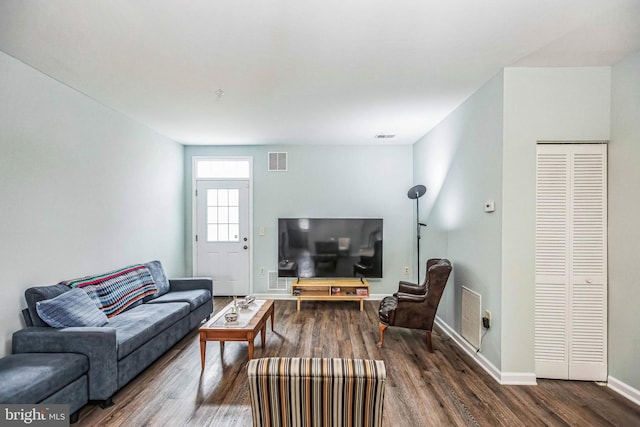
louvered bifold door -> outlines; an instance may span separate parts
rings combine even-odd
[[[535,308],[535,372],[538,377],[568,379],[568,310],[569,286],[569,238],[570,156],[563,146],[557,145],[538,146],[537,161],[536,205]]]
[[[606,144],[570,144],[538,145],[537,157],[536,204],[536,263],[535,322],[535,368],[537,377],[584,380],[606,380],[606,359],[606,264]]]
[[[606,381],[607,375],[606,352],[607,338],[607,294],[606,290],[607,276],[607,248],[606,244],[607,218],[606,145],[576,145],[571,156],[572,181],[570,268],[570,318],[571,326],[569,346],[569,379]]]

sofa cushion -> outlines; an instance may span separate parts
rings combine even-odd
[[[120,314],[110,319],[109,328],[116,328],[117,354],[118,361],[120,360],[184,317],[189,315],[189,304],[184,302],[173,302],[175,303],[157,304],[143,304]]]
[[[162,296],[149,301],[147,304],[174,302],[187,302],[190,306],[190,311],[193,311],[203,304],[210,300],[211,300],[211,294],[208,290],[198,289],[199,290],[177,291],[170,292]]]
[[[25,297],[29,313],[34,326],[48,326],[38,315],[36,306],[37,302],[53,298],[66,292],[70,291],[69,287],[62,285],[52,285],[46,286],[31,287],[25,290]]]
[[[76,288],[68,292],[63,293],[54,298],[36,302],[36,309],[40,318],[46,322],[49,326],[56,328],[91,326],[104,326],[108,321],[106,315],[99,309],[91,298],[81,289]]]
[[[0,361],[0,403],[39,403],[48,397],[83,375],[88,371],[89,365],[86,356],[74,353],[24,353],[5,356]]]
[[[139,264],[112,271],[99,275],[89,276],[59,283],[74,288],[81,288],[93,299],[101,310],[110,318],[136,305],[141,304],[144,297],[157,292],[157,287],[149,270],[146,266]]]
[[[145,301],[161,296],[169,292],[170,288],[170,284],[168,280],[165,275],[163,267],[160,261],[156,260],[144,264],[149,270],[157,287],[158,291],[146,297]]]

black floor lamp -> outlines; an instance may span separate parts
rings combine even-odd
[[[419,201],[418,199],[426,193],[426,187],[423,185],[416,185],[408,190],[407,196],[411,199],[416,199],[416,222],[417,244],[417,283],[420,284],[420,237],[421,226],[426,226],[426,224],[420,222],[419,215]]]

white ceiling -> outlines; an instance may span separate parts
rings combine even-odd
[[[414,143],[504,66],[581,66],[610,65],[640,47],[640,0],[156,0],[0,0],[0,50],[73,88],[179,142],[187,144],[329,144]],[[375,140],[375,134],[396,134],[393,140]],[[215,94],[218,89],[225,91],[222,98]]]

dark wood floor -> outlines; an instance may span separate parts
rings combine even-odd
[[[607,388],[590,382],[538,380],[538,386],[500,386],[443,334],[433,333],[434,353],[427,353],[423,332],[396,328],[387,329],[384,349],[377,349],[377,301],[367,301],[362,313],[353,302],[303,302],[301,312],[297,312],[295,301],[275,301],[275,333],[268,329],[266,348],[262,351],[257,338],[255,357],[282,356],[302,356],[383,359],[387,370],[387,380],[384,404],[384,426],[563,426],[640,426],[640,408]],[[115,405],[104,410],[94,405],[87,405],[81,412],[79,426],[141,425],[175,426],[252,426],[245,369],[248,359],[246,343],[227,343],[222,355],[218,343],[208,343],[206,369],[201,375],[198,334],[194,331],[114,396]],[[216,311],[229,302],[227,298],[215,298]]]

